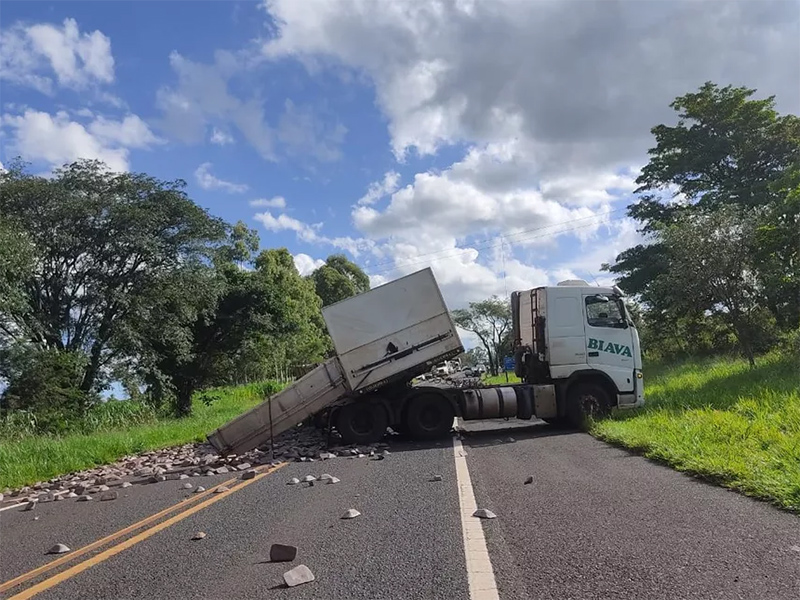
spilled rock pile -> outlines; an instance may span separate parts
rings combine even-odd
[[[268,464],[272,461],[269,446],[238,455],[220,456],[208,443],[198,443],[142,453],[138,455],[125,457],[116,463],[84,471],[71,473],[15,490],[3,490],[0,501],[4,505],[28,501],[43,503],[63,498],[71,498],[103,493],[113,488],[140,484],[155,483],[208,475],[245,472],[256,466]],[[310,426],[295,427],[275,438],[274,461],[312,461],[329,459],[336,456],[363,457],[382,452],[389,444],[378,444],[366,447],[332,446],[326,449],[326,437],[324,432]],[[335,444],[337,440],[333,438],[331,442]]]

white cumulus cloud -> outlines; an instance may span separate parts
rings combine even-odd
[[[210,142],[216,145],[222,146],[232,144],[234,141],[233,137],[227,132],[214,126],[210,140]]]
[[[249,204],[254,207],[273,208],[279,208],[281,209],[286,208],[287,203],[284,197],[280,196],[276,196],[269,199],[255,199],[250,201]]]
[[[746,2],[738,0],[656,2],[584,0],[579,3],[507,0],[439,2],[352,0],[265,0],[264,5],[274,20],[278,32],[263,45],[268,58],[295,57],[309,64],[340,64],[365,73],[374,82],[379,105],[388,118],[393,150],[401,157],[412,147],[421,153],[435,153],[441,146],[459,142],[498,142],[517,138],[545,146],[551,169],[580,162],[598,167],[638,159],[647,148],[650,128],[670,113],[669,102],[709,79],[724,83],[747,84],[777,96],[782,105],[796,110],[800,96],[797,80],[800,64],[797,41],[800,8],[796,2]]]
[[[60,26],[48,23],[25,25],[19,22],[0,34],[0,78],[18,84],[33,87],[44,93],[53,93],[53,74],[59,86],[75,89],[82,89],[93,84],[111,84],[114,80],[114,63],[110,39],[100,31],[81,32],[75,19],[66,18]]]
[[[397,191],[400,179],[400,175],[395,171],[390,171],[385,173],[382,181],[377,181],[370,184],[365,195],[358,200],[358,205],[369,205],[373,204],[380,199]]]
[[[230,193],[245,193],[249,188],[246,184],[240,184],[227,181],[218,178],[210,172],[212,165],[210,162],[204,162],[194,172],[195,179],[200,187],[206,190],[213,190],[218,189]]]
[[[325,264],[325,261],[321,259],[315,259],[304,253],[299,253],[293,256],[294,264],[301,276],[306,276],[311,274],[316,269]]]
[[[255,93],[248,96],[234,91],[236,82],[252,80],[263,58],[251,56],[248,51],[232,52],[218,49],[211,64],[194,61],[176,52],[172,52],[169,61],[177,80],[174,85],[164,86],[157,91],[157,105],[161,112],[160,126],[167,135],[186,144],[197,144],[205,141],[208,127],[212,127],[211,142],[220,145],[232,143],[233,129],[265,160],[276,161],[281,153],[294,157],[310,157],[323,162],[335,161],[341,157],[341,148],[347,129],[335,119],[325,120],[315,106],[294,103],[291,99],[284,99],[282,110],[275,114],[260,95]]]
[[[411,153],[435,155],[443,148],[468,147],[463,156],[444,169],[417,172],[404,187],[390,177],[369,185],[351,211],[353,224],[384,258],[366,262],[373,284],[431,264],[449,301],[462,305],[468,300],[576,276],[606,280],[597,275],[602,262],[613,261],[615,254],[642,240],[623,212],[652,142],[651,127],[676,120],[670,105],[675,97],[695,90],[706,81],[755,87],[761,97],[776,94],[779,111],[796,113],[800,106],[800,53],[796,52],[800,7],[790,2],[744,2],[737,0],[652,2],[592,0],[577,2],[540,2],[512,0],[434,2],[353,0],[263,0],[275,30],[261,48],[267,60],[296,60],[311,72],[348,70],[374,87],[377,105],[387,119],[391,150],[401,162]]]
[[[96,118],[89,126],[89,132],[107,143],[115,143],[128,148],[147,148],[153,145],[164,143],[161,139],[154,135],[147,124],[137,115],[128,115],[121,121],[116,121],[100,117]]]
[[[52,114],[27,108],[22,114],[4,114],[2,118],[3,129],[9,131],[9,149],[26,160],[46,162],[52,168],[81,158],[102,160],[112,171],[127,171],[129,167],[129,148],[146,149],[159,142],[158,138],[152,133],[144,122],[136,115],[129,115],[120,121],[98,117],[91,121],[87,126],[72,120],[67,112],[62,111]]]

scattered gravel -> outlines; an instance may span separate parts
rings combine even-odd
[[[35,503],[64,499],[85,498],[106,493],[113,487],[127,488],[136,485],[156,484],[172,480],[180,480],[212,474],[242,473],[242,480],[254,477],[253,471],[257,466],[274,464],[285,461],[310,462],[317,460],[331,460],[339,457],[362,458],[373,456],[375,460],[389,455],[386,442],[369,446],[335,445],[341,439],[334,435],[331,447],[326,447],[326,433],[311,426],[299,426],[276,437],[272,455],[268,445],[241,455],[219,456],[209,443],[189,444],[125,457],[115,463],[79,472],[75,472],[14,490],[6,489],[0,496],[0,504],[18,504],[29,500]],[[330,483],[338,482],[337,478],[325,479]]]

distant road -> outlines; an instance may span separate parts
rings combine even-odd
[[[394,443],[386,460],[338,458],[323,462],[289,464],[249,481],[233,480],[229,492],[195,498],[175,481],[130,488],[117,501],[80,503],[71,501],[43,504],[32,513],[13,510],[0,513],[0,579],[3,583],[59,560],[64,562],[4,591],[4,598],[78,599],[89,598],[215,599],[228,598],[388,599],[661,598],[734,598],[793,599],[800,597],[800,518],[726,490],[705,484],[601,443],[585,434],[555,430],[543,424],[510,427],[503,421],[468,426],[463,439],[435,444]],[[83,547],[170,508],[187,497],[189,502],[80,556],[74,555]],[[289,590],[283,589],[282,573],[299,564],[308,565],[317,580]],[[295,544],[300,551],[294,563],[268,563],[271,543]],[[342,480],[336,485],[286,486],[287,479],[326,472]],[[492,510],[498,518],[483,521],[472,516],[471,496],[478,507]],[[57,541],[73,550],[63,558],[43,553]],[[210,490],[232,476],[192,478]],[[362,516],[351,520],[339,519],[348,508],[356,508]],[[200,530],[208,535],[200,541],[189,539]]]

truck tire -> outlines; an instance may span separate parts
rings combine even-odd
[[[336,427],[344,442],[348,444],[365,444],[377,442],[385,435],[388,424],[388,417],[384,408],[378,404],[369,402],[355,402],[339,409],[336,419]]]
[[[455,416],[454,410],[450,402],[441,395],[433,393],[426,393],[412,399],[406,412],[406,426],[412,437],[416,439],[429,440],[445,437],[450,434]]]
[[[610,402],[608,393],[603,385],[593,382],[577,383],[569,388],[567,396],[567,417],[573,426],[581,430],[587,430],[592,420],[606,416],[610,411]]]

